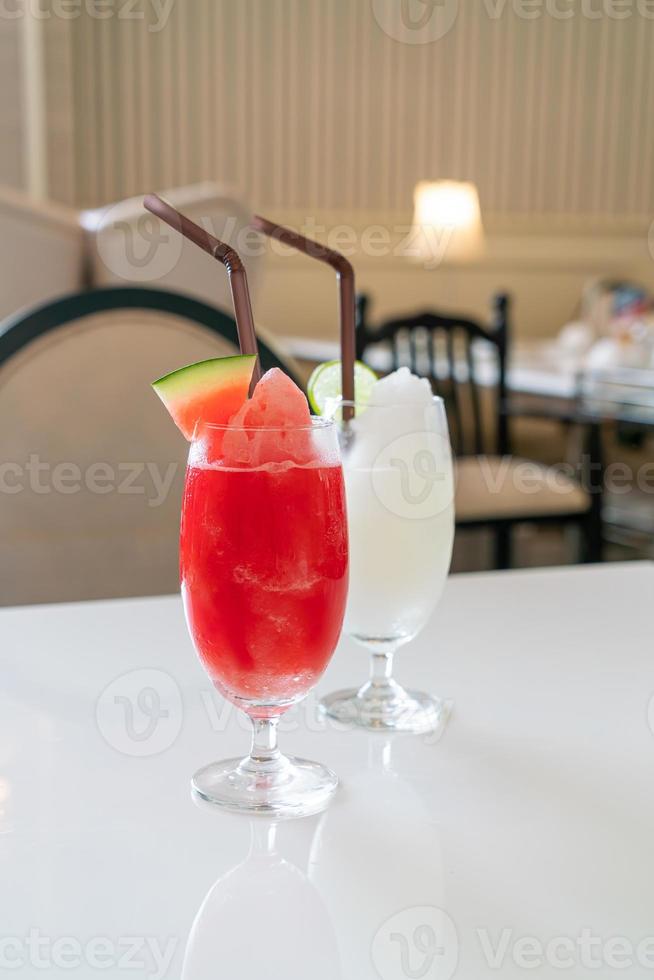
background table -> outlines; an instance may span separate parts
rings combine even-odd
[[[317,719],[313,698],[282,725],[282,749],[322,760],[339,772],[343,784],[331,809],[321,816],[279,824],[273,851],[271,824],[196,806],[189,796],[189,774],[210,759],[246,751],[247,729],[210,688],[187,639],[180,601],[171,597],[0,611],[0,956],[24,964],[8,977],[171,977],[367,979],[521,977],[549,943],[535,976],[614,977],[621,951],[609,941],[618,936],[633,947],[628,977],[651,976],[654,942],[635,949],[652,934],[654,738],[647,716],[654,685],[651,638],[654,565],[642,564],[452,577],[430,628],[398,658],[398,677],[453,700],[450,720],[441,738],[377,736],[339,731]],[[367,657],[344,640],[320,687],[320,692],[364,678]],[[169,959],[166,973],[153,962],[152,951]],[[556,958],[571,958],[571,969],[556,968]]]
[[[577,391],[577,367],[562,358],[558,348],[553,341],[533,341],[512,343],[509,352],[506,380],[508,391],[559,399],[573,399]],[[280,337],[284,352],[298,360],[314,364],[340,358],[340,346],[337,341],[293,336]],[[382,374],[391,371],[393,366],[391,352],[383,346],[370,348],[366,360],[374,370]],[[497,382],[497,367],[491,351],[488,356],[477,359],[478,382],[492,388]],[[467,371],[466,365],[462,361],[462,367]]]

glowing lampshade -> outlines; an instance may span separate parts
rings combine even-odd
[[[484,238],[478,194],[474,183],[439,180],[434,182],[422,181],[416,185],[414,193],[414,214],[410,253],[428,266],[434,267],[442,262],[463,262],[472,260],[482,255]]]

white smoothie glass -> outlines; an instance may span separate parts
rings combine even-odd
[[[454,488],[452,454],[443,399],[423,394],[414,401],[405,399],[395,404],[361,404],[339,400],[326,409],[338,423],[345,479],[350,547],[350,583],[343,631],[371,652],[370,679],[361,687],[334,692],[321,701],[322,709],[333,718],[370,729],[419,733],[435,730],[443,719],[443,703],[429,694],[406,690],[392,677],[393,657],[398,648],[410,642],[424,628],[441,596],[450,566],[454,532]]]

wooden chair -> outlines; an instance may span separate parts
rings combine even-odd
[[[0,540],[0,605],[166,593],[177,589],[179,515],[187,446],[149,385],[155,378],[195,360],[237,353],[235,322],[223,312],[188,296],[154,289],[118,287],[78,293],[15,316],[0,326]],[[294,366],[278,353],[263,330],[259,333],[263,369],[278,365],[294,376]]]
[[[386,360],[389,371],[406,365],[415,373],[429,378],[435,393],[445,400],[456,463],[456,491],[455,506],[457,527],[492,527],[495,533],[495,567],[506,568],[511,566],[511,530],[518,523],[557,524],[576,524],[582,531],[584,561],[600,561],[601,523],[601,496],[588,491],[576,480],[553,467],[511,456],[509,422],[512,412],[506,384],[506,367],[509,338],[509,296],[500,293],[493,298],[491,325],[487,327],[465,316],[444,315],[431,311],[393,318],[372,329],[367,322],[367,297],[357,297],[357,358],[371,361],[374,368]],[[589,427],[589,459],[595,459],[599,452],[597,427]]]

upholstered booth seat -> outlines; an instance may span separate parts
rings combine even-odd
[[[204,253],[144,210],[142,194],[94,211],[83,212],[82,221],[87,229],[91,280],[95,286],[136,284],[181,292],[200,299],[231,314],[232,304],[228,278],[212,257]],[[208,182],[162,191],[162,196],[185,215],[237,249],[246,267],[250,292],[255,300],[264,260],[264,250],[260,238],[248,227],[251,215],[246,205],[228,190],[214,183]]]
[[[81,288],[83,275],[84,233],[78,221],[78,213],[62,206],[35,200],[25,195],[6,188],[0,188],[0,320],[20,309]]]
[[[153,379],[196,360],[236,353],[234,323],[217,310],[207,311],[215,330],[194,322],[193,301],[177,298],[189,311],[188,317],[162,310],[111,309],[76,319],[34,338],[0,365],[0,412],[5,422],[0,431],[0,536],[3,545],[0,560],[0,601],[1,605],[165,593],[178,589],[178,545],[180,506],[188,446],[150,386]],[[268,347],[261,346],[263,366],[278,362]],[[87,293],[66,302],[88,303]],[[225,337],[217,334],[218,325],[224,325]]]
[[[177,529],[187,446],[149,385],[153,379],[184,363],[234,352],[234,348],[182,320],[153,313],[132,311],[89,317],[45,335],[14,356],[0,374],[0,412],[11,423],[3,427],[0,443],[5,470],[0,524],[4,552],[0,566],[0,595],[3,604],[56,601],[175,591],[177,584]]]
[[[544,465],[534,461],[508,456],[482,455],[459,458],[456,464],[456,489],[455,506],[457,523],[482,522],[505,518],[522,520],[546,516],[567,515],[586,512],[590,506],[590,498],[577,481],[561,469]]]

